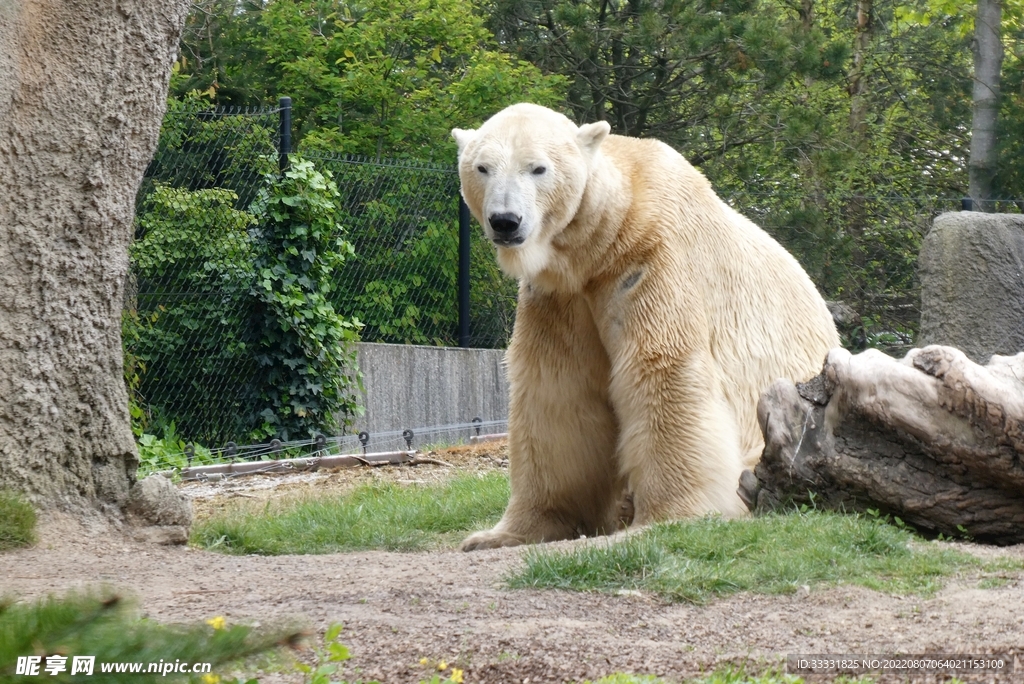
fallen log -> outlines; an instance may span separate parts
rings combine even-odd
[[[931,346],[911,351],[900,361],[872,349],[855,356],[840,348],[830,352],[822,374],[805,384],[779,380],[762,395],[757,412],[766,445],[758,466],[741,477],[740,494],[754,512],[761,512],[808,503],[825,510],[874,511],[898,517],[926,533],[969,537],[979,541],[1000,544],[1024,543],[1024,352],[1013,357],[993,356],[987,367],[975,364],[955,347]]]

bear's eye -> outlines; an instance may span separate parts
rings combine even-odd
[[[546,167],[542,166],[538,166],[533,169],[532,172],[533,175],[543,175],[546,171]]]
[[[485,176],[488,172],[487,168],[482,165],[478,165],[477,169],[481,174],[485,174]]]

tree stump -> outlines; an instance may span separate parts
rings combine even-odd
[[[760,463],[741,478],[740,493],[752,511],[763,512],[791,505],[809,504],[829,510],[862,511],[873,509],[899,517],[923,532],[970,537],[978,541],[1000,544],[1024,543],[1024,352],[1011,357],[994,356],[986,367],[979,366],[953,347],[927,346],[897,360],[873,349],[854,356],[844,349],[834,349],[828,357],[822,374],[802,385],[780,379],[762,395],[757,413],[766,444]]]

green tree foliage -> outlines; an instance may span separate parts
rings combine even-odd
[[[327,0],[278,0],[266,3],[207,3],[204,11],[194,13],[185,36],[174,93],[213,88],[218,103],[245,104],[275,101],[280,94],[293,97],[298,137],[307,148],[375,157],[401,157],[454,161],[455,148],[447,135],[452,127],[472,125],[506,105],[525,99],[556,106],[561,100],[564,78],[544,75],[536,66],[500,51],[471,5],[455,0],[409,0],[399,3],[377,0],[357,4]]]
[[[301,94],[297,101],[305,112],[303,133],[310,132],[306,143],[331,150],[374,156],[451,157],[451,145],[445,145],[447,154],[439,154],[439,144],[447,140],[447,131],[458,122],[473,121],[489,114],[496,104],[531,97],[552,102],[557,98],[549,82],[533,66],[488,49],[489,37],[480,19],[458,0],[411,0],[401,3],[373,0],[362,5],[334,4],[329,14],[315,5],[315,18],[291,3],[272,3],[262,18],[272,36],[298,36],[294,42],[279,40],[266,45],[269,61],[281,71],[280,87]]]
[[[256,221],[252,214],[236,208],[237,194],[225,188],[210,188],[192,191],[157,183],[144,198],[137,220],[138,236],[129,251],[137,293],[129,303],[123,323],[129,385],[134,390],[133,421],[138,437],[144,430],[166,432],[174,421],[194,438],[236,438],[250,431],[245,416],[249,413],[252,379],[258,370],[252,355],[253,337],[249,320],[249,290],[253,273],[254,245],[249,231]],[[225,415],[237,416],[235,425],[223,425]]]
[[[336,430],[340,415],[344,425],[357,409],[355,351],[359,321],[340,315],[332,305],[333,277],[353,252],[352,245],[343,239],[337,215],[338,190],[329,171],[319,172],[310,161],[293,156],[290,168],[280,177],[272,174],[252,207],[261,224],[260,246],[254,264],[255,325],[262,333],[255,350],[264,378],[259,388],[256,412],[263,418],[262,435],[287,440],[313,436],[316,432]]]
[[[580,120],[607,119],[617,134],[658,137],[670,143],[704,171],[727,200],[768,229],[797,255],[827,297],[851,303],[863,316],[869,343],[908,342],[916,329],[917,303],[915,264],[921,237],[937,211],[955,209],[967,189],[966,165],[970,116],[972,6],[947,0],[674,0],[667,2],[592,0],[491,0],[488,23],[503,44],[518,56],[571,80],[566,104]],[[1021,126],[1019,99],[1011,103],[1017,80],[1004,101],[1000,190],[1003,196],[1019,196],[1020,151],[1014,126]],[[1019,50],[1019,23],[1003,33]],[[1020,66],[1007,49],[1007,73]]]
[[[841,41],[829,40],[822,31],[802,31],[791,21],[778,22],[783,8],[763,6],[753,0],[632,0],[620,3],[603,0],[568,2],[561,0],[494,0],[489,23],[496,35],[519,55],[571,80],[567,102],[578,121],[608,120],[617,134],[659,138],[684,150],[696,163],[715,151],[763,139],[767,132],[742,123],[757,112],[748,106],[791,75],[834,76],[848,49]]]
[[[797,255],[827,298],[845,300],[863,316],[867,342],[883,346],[909,344],[917,326],[916,258],[922,238],[936,212],[960,208],[957,199],[966,192],[966,122],[970,116],[970,52],[961,26],[965,17],[947,15],[929,25],[904,19],[898,2],[875,1],[864,34],[855,7],[826,2],[804,2],[800,11],[778,7],[794,31],[818,32],[847,40],[851,48],[835,79],[794,73],[771,92],[759,96],[754,106],[767,132],[760,139],[707,159],[703,170],[735,206],[762,224]]]
[[[995,179],[996,195],[1005,198],[1017,198],[1017,207],[1024,212],[1024,180],[1024,0],[1003,0],[1003,37],[1005,48],[1002,73],[1003,81],[1002,96],[1003,100],[999,118],[1000,128],[998,133],[999,155],[999,165]]]
[[[180,98],[191,92],[208,92],[215,97],[219,106],[245,106],[259,104],[269,97],[275,97],[276,93],[268,87],[271,75],[260,43],[266,34],[260,22],[264,0],[193,0],[192,9],[187,18],[180,45],[180,56],[171,85],[172,94]]]

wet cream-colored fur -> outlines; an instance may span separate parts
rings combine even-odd
[[[759,394],[779,377],[802,382],[820,372],[826,353],[840,343],[826,305],[797,261],[762,230],[721,201],[701,174],[663,142],[610,135],[604,121],[577,127],[564,116],[537,105],[519,104],[498,113],[477,130],[455,130],[463,197],[496,246],[499,265],[520,282],[517,316],[507,360],[511,394],[509,424],[511,499],[502,520],[492,529],[474,534],[462,543],[465,550],[556,540],[615,531],[624,491],[633,497],[634,525],[717,512],[730,517],[747,513],[736,491],[740,472],[758,461],[763,444],[755,413]]]

